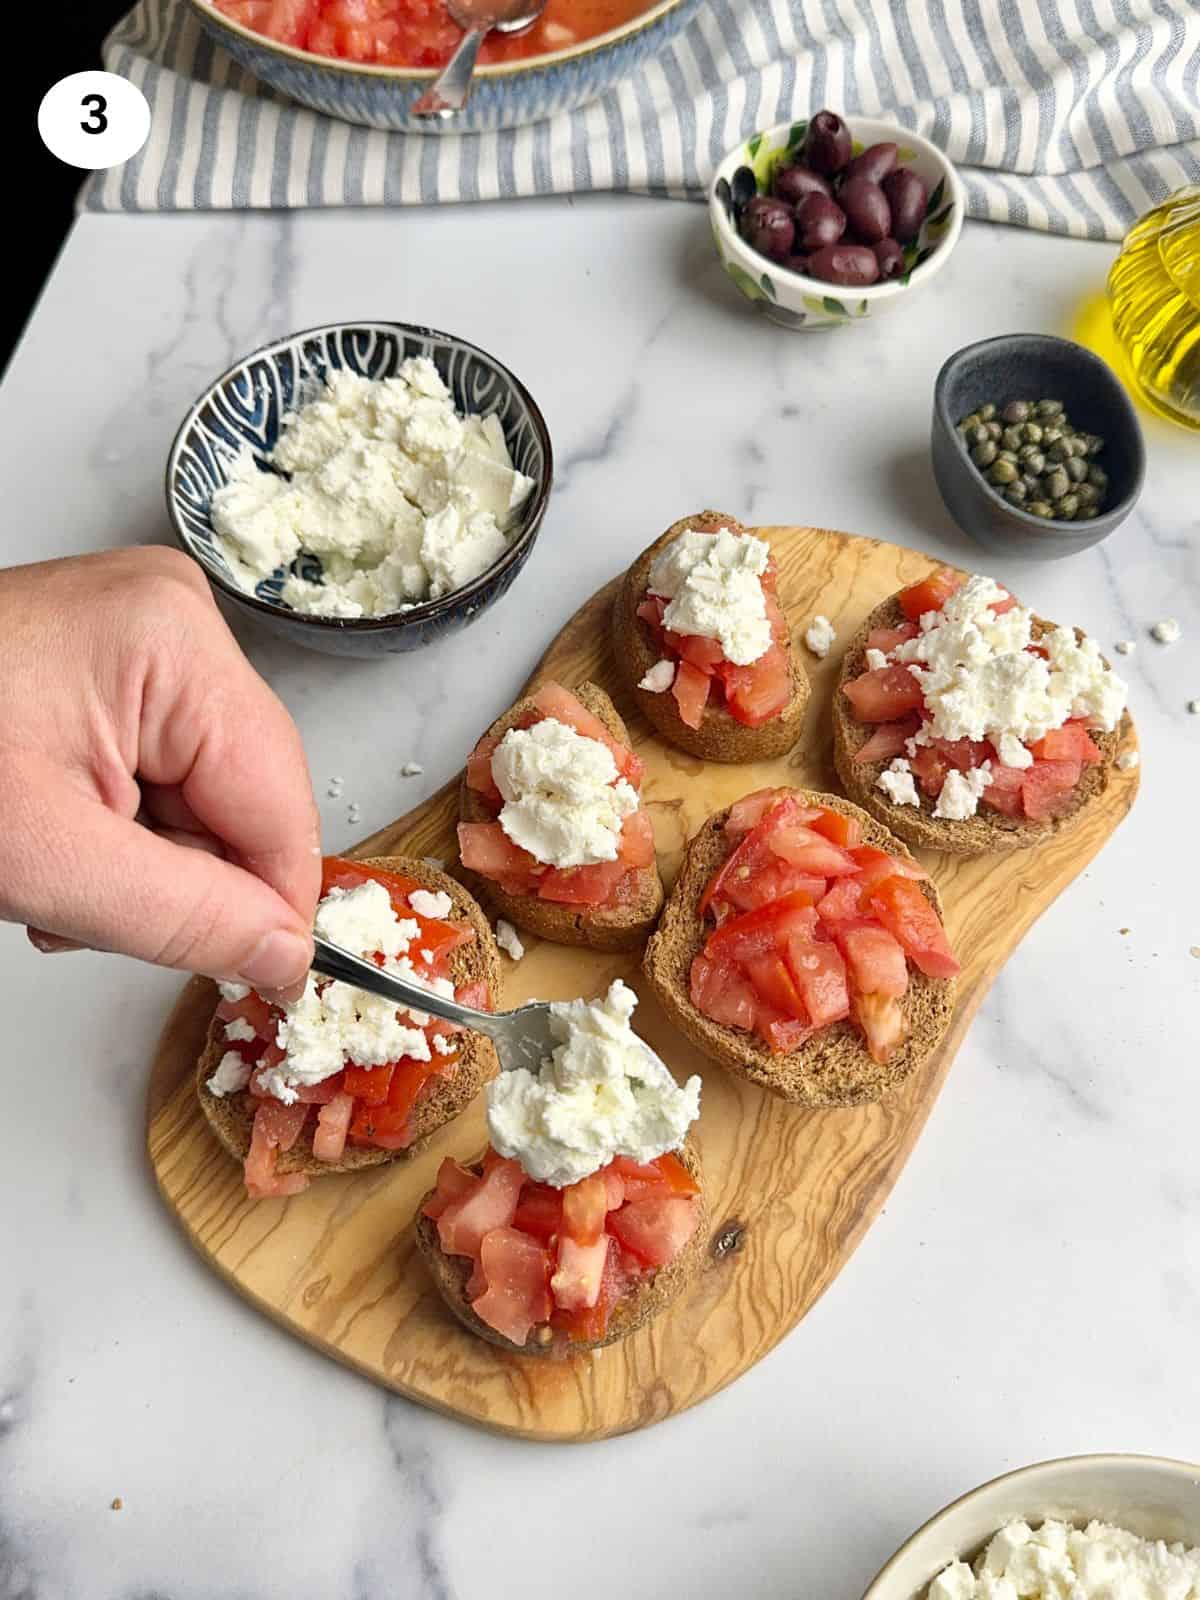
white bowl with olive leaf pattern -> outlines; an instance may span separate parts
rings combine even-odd
[[[906,271],[901,277],[863,287],[845,288],[799,273],[754,251],[739,234],[734,216],[733,185],[737,170],[748,167],[754,175],[758,193],[769,193],[774,172],[799,151],[807,130],[807,119],[782,123],[760,131],[728,153],[718,166],[709,193],[709,213],[716,249],[727,274],[754,308],[783,327],[804,330],[844,326],[891,311],[930,283],[945,266],[962,230],[965,191],[955,169],[935,145],[899,125],[863,117],[846,117],[856,155],[877,142],[896,142],[901,163],[912,168],[923,179],[930,198],[918,238],[905,247]]]

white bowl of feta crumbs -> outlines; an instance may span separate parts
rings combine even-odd
[[[1200,1465],[1147,1456],[1091,1455],[1048,1461],[1004,1475],[972,1491],[934,1516],[892,1557],[867,1590],[863,1600],[1200,1600]]]
[[[167,501],[176,537],[224,597],[293,641],[328,653],[364,656],[412,650],[470,621],[506,591],[530,553],[546,509],[552,478],[552,447],[544,419],[532,396],[509,370],[481,349],[453,335],[400,322],[338,323],[298,333],[258,349],[216,380],[189,410],[174,441],[167,465]]]

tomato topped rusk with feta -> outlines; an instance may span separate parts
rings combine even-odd
[[[700,1013],[723,1026],[754,1034],[775,1054],[798,1050],[823,1029],[848,1021],[859,1029],[874,1060],[884,1065],[910,1032],[902,1001],[909,988],[909,966],[933,978],[951,978],[960,971],[936,908],[921,887],[928,874],[911,856],[890,854],[863,841],[859,820],[788,789],[765,789],[745,797],[733,806],[723,826],[730,852],[711,877],[697,907],[708,934],[690,969],[690,998]]]
[[[682,1086],[629,1026],[637,997],[618,979],[602,999],[555,1004],[553,1011],[554,1050],[535,1072],[524,1068],[504,1072],[487,1087],[490,1148],[478,1170],[446,1159],[421,1214],[436,1225],[436,1247],[444,1257],[460,1258],[461,1303],[491,1331],[518,1346],[603,1342],[616,1308],[679,1259],[695,1235],[704,1216],[694,1158],[683,1149],[688,1129],[699,1113],[699,1078]]]
[[[872,735],[853,754],[854,763],[888,762],[875,784],[894,805],[923,808],[923,795],[935,820],[960,821],[984,809],[1020,821],[1045,822],[1072,811],[1084,772],[1105,758],[1093,735],[1115,730],[1126,708],[1127,686],[1104,662],[1095,641],[1070,628],[1044,625],[992,579],[942,570],[896,596],[903,621],[873,630],[866,639],[865,670],[842,685],[856,721],[875,725]]]
[[[494,820],[461,822],[457,829],[462,865],[497,883],[506,893],[571,906],[598,908],[631,904],[637,896],[638,874],[655,863],[654,831],[640,800],[644,764],[628,745],[613,737],[602,721],[561,685],[549,682],[537,690],[526,713],[502,735],[484,734],[468,759],[465,783]]]
[[[661,550],[650,565],[646,592],[635,612],[648,629],[663,659],[648,671],[639,687],[655,692],[670,692],[677,704],[680,718],[689,728],[699,729],[707,705],[725,706],[736,721],[748,727],[759,727],[784,711],[792,696],[788,627],[776,595],[776,567],[766,540],[724,526],[714,533],[687,528]]]
[[[254,1198],[297,1194],[309,1184],[306,1172],[278,1172],[278,1158],[307,1134],[315,1160],[336,1165],[350,1145],[402,1152],[413,1142],[412,1113],[437,1080],[456,1073],[465,1035],[453,1025],[419,1011],[410,1011],[352,986],[310,973],[302,996],[293,1003],[273,1005],[244,985],[223,983],[215,1023],[224,1052],[204,1087],[217,1100],[236,1095],[253,1121],[244,1170],[247,1192]],[[330,856],[323,863],[322,890],[314,924],[320,936],[440,995],[488,1010],[493,1002],[485,980],[456,984],[450,959],[478,939],[476,928],[456,917],[450,894],[381,868]]]

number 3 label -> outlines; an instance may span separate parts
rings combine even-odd
[[[67,165],[90,170],[104,169],[124,163],[140,150],[150,133],[151,111],[145,96],[132,82],[118,75],[101,71],[87,71],[69,75],[53,85],[43,98],[38,113],[38,132],[49,151]]]

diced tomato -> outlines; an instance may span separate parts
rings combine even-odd
[[[344,1073],[338,1073],[313,1085],[296,1085],[294,1090],[297,1104],[324,1106],[344,1091]]]
[[[802,869],[782,860],[774,860],[771,864],[760,868],[747,878],[727,880],[723,893],[728,899],[722,903],[739,912],[748,912],[795,893],[805,893],[815,902],[825,893],[826,877]]]
[[[787,1054],[797,1049],[818,1031],[806,1020],[789,1016],[768,1006],[760,1006],[755,1020],[755,1031],[762,1040],[774,1053]]]
[[[816,830],[815,824],[811,827],[788,822],[779,825],[771,833],[767,841],[771,851],[803,872],[827,878],[846,875],[855,871],[855,863],[849,853]]]
[[[939,611],[947,599],[960,588],[965,580],[964,576],[947,568],[943,568],[900,592],[898,600],[904,614],[912,623],[917,623],[926,612]]]
[[[349,1126],[354,1109],[354,1101],[350,1093],[341,1093],[320,1108],[312,1142],[313,1155],[318,1159],[331,1162],[339,1161],[343,1153]]]
[[[286,1152],[294,1146],[308,1118],[309,1108],[307,1104],[300,1101],[287,1105],[277,1099],[272,1098],[262,1101],[256,1112],[255,1124],[261,1127],[268,1141],[282,1151]]]
[[[380,882],[388,891],[397,912],[406,915],[409,893],[423,886],[417,881],[401,874],[346,858],[333,856],[322,859],[322,896],[328,894],[331,888],[351,889],[368,880]]]
[[[663,625],[663,616],[668,602],[660,596],[647,595],[637,608],[636,614],[654,632],[656,639],[661,640],[665,632]]]
[[[456,986],[455,997],[461,1004],[481,1010],[492,1010],[492,1003],[486,979],[478,979],[469,984]],[[430,1028],[432,1032],[437,1025],[433,1024]]]
[[[524,1177],[518,1162],[501,1158],[484,1174],[477,1187],[447,1205],[438,1219],[439,1240],[445,1253],[478,1257],[482,1240],[493,1229],[511,1226]]]
[[[866,889],[888,877],[896,876],[924,881],[930,875],[915,858],[905,855],[891,855],[873,846],[863,845],[854,847],[849,852],[857,864],[860,884]]]
[[[695,1200],[676,1195],[652,1197],[629,1203],[610,1215],[608,1226],[614,1237],[639,1260],[649,1267],[661,1267],[675,1260],[690,1240],[699,1223],[699,1211]]]
[[[908,1027],[898,998],[880,994],[854,993],[852,1000],[853,1014],[864,1032],[871,1056],[878,1063],[885,1064],[907,1035]]]
[[[244,1163],[244,1181],[249,1198],[285,1197],[296,1194],[307,1188],[309,1180],[307,1175],[300,1173],[282,1175],[277,1172],[278,1152],[282,1146],[278,1137],[280,1122],[271,1112],[270,1106],[280,1102],[262,1103],[256,1112],[252,1127],[250,1147]]]
[[[457,829],[460,853],[463,866],[497,882],[510,893],[526,893],[545,870],[530,853],[515,844],[504,831],[499,822],[482,823],[459,823]]]
[[[765,788],[744,796],[731,806],[724,827],[724,832],[732,839],[741,838],[760,822],[769,808],[790,793],[786,788]],[[804,808],[804,814],[798,817],[799,821],[808,822],[817,814],[816,808]]]
[[[579,1246],[592,1245],[603,1231],[607,1209],[607,1190],[603,1175],[595,1173],[562,1190],[562,1211],[564,1232]]]
[[[639,869],[653,865],[656,859],[653,827],[648,813],[640,808],[624,819],[621,835],[619,861],[627,869]]]
[[[535,706],[544,716],[552,718],[573,728],[584,737],[592,739],[606,746],[612,753],[620,774],[635,788],[639,788],[644,774],[644,764],[630,748],[614,738],[602,722],[584,707],[574,695],[557,683],[547,683],[539,688],[532,698]]]
[[[943,753],[933,745],[921,745],[909,762],[911,771],[920,784],[923,791],[931,796],[939,795],[944,784],[946,775],[951,768],[951,764]]]
[[[646,1269],[623,1250],[615,1239],[609,1238],[598,1298],[594,1306],[569,1311],[555,1305],[551,1315],[551,1326],[565,1333],[570,1342],[597,1342],[605,1337],[613,1309],[632,1284]]]
[[[253,1028],[257,1038],[266,1041],[274,1040],[278,1026],[279,1012],[252,989],[244,998],[236,1002],[223,1000],[218,1005],[216,1013],[218,1018],[226,1023],[243,1019]]]
[[[390,1084],[396,1063],[388,1063],[379,1067],[365,1068],[352,1065],[346,1067],[343,1074],[343,1089],[355,1099],[369,1106],[378,1106],[386,1103]]]
[[[920,631],[916,621],[907,621],[893,628],[879,627],[871,630],[866,641],[866,647],[880,650],[886,655],[890,655],[899,645],[916,637]]]
[[[1049,761],[1079,761],[1085,764],[1090,764],[1101,760],[1101,753],[1082,721],[1070,720],[1063,727],[1050,731],[1029,748],[1036,760]]]
[[[726,921],[709,936],[704,953],[706,958],[722,962],[745,961],[778,953],[789,940],[813,938],[817,918],[811,895],[797,891],[761,907]]]
[[[703,711],[709,699],[712,678],[689,662],[680,661],[672,686],[671,692],[677,704],[681,721],[687,726],[697,730],[701,726]]]
[[[849,1015],[849,1000],[845,962],[837,947],[832,943],[794,940],[787,945],[787,964],[801,993],[808,1020],[818,1029]]]
[[[950,766],[960,771],[969,771],[979,767],[986,761],[994,759],[995,752],[987,741],[977,741],[963,738],[955,741],[938,739],[933,741],[933,746]]]
[[[877,885],[869,895],[869,909],[902,946],[906,954],[922,972],[934,977],[952,977],[962,969],[954,955],[937,913],[918,884],[909,878],[890,876]]]
[[[562,1231],[563,1211],[563,1191],[541,1183],[527,1182],[522,1188],[513,1219],[513,1227],[530,1234],[545,1243]]]
[[[711,961],[703,956],[696,956],[690,970],[689,992],[693,1003],[702,1013],[721,1024],[752,1031],[758,1007],[756,990],[731,961]]]
[[[1067,811],[1073,803],[1073,794],[1082,772],[1081,760],[1035,760],[1033,766],[1025,770],[1021,793],[1024,813],[1031,820],[1047,820]]]
[[[514,1344],[524,1345],[531,1329],[549,1319],[553,1307],[549,1287],[551,1260],[549,1252],[534,1239],[510,1226],[498,1224],[481,1239],[480,1264],[487,1289],[471,1301],[472,1309],[479,1318]]]
[[[869,738],[854,755],[853,760],[857,763],[870,763],[890,760],[904,753],[909,740],[916,734],[920,725],[920,718],[914,714],[896,721],[877,725]]]
[[[1022,790],[1026,770],[1008,767],[998,762],[992,762],[990,781],[982,796],[982,803],[1005,815],[1019,817],[1023,815]]]
[[[583,1244],[565,1232],[558,1238],[556,1267],[551,1278],[551,1292],[556,1307],[569,1311],[594,1307],[599,1299],[604,1271],[611,1241],[602,1230],[592,1241]]]
[[[606,1210],[611,1211],[619,1208],[626,1198],[624,1180],[611,1163],[600,1173],[605,1185],[605,1196]]]
[[[719,640],[696,635],[679,634],[669,630],[664,630],[663,636],[664,646],[677,656],[711,677],[725,660]]]
[[[495,782],[492,771],[492,757],[500,742],[500,737],[486,734],[478,741],[466,764],[466,785],[482,796],[497,809],[503,804],[503,798]]]
[[[846,926],[838,932],[837,941],[845,957],[853,989],[868,995],[881,995],[898,998],[906,993],[908,986],[907,960],[903,948],[888,931],[872,923]]]
[[[768,842],[769,836],[779,824],[786,820],[793,820],[800,807],[791,792],[783,791],[778,801],[768,808],[713,875],[699,903],[698,914],[702,919],[711,905],[720,898],[724,885],[735,876],[745,879],[771,860],[772,856]]]
[[[608,903],[612,898],[619,883],[629,870],[621,860],[574,867],[546,869],[537,882],[537,897],[551,902],[594,906]]]
[[[774,642],[758,660],[746,666],[728,665],[721,670],[728,709],[736,721],[751,727],[761,726],[779,714],[786,706],[791,696],[791,672],[787,653],[781,645]]]
[[[861,841],[861,825],[858,819],[824,807],[809,825],[814,832],[822,835],[841,848],[847,850],[859,845]]]
[[[862,883],[858,875],[838,878],[823,898],[818,901],[816,909],[820,922],[834,928],[841,923],[861,920],[863,916],[864,894]]]
[[[350,1137],[357,1142],[374,1144],[382,1148],[403,1149],[411,1142],[410,1113],[428,1079],[441,1069],[441,1057],[426,1062],[404,1057],[394,1065],[386,1102],[380,1106],[357,1102],[350,1128]]]
[[[480,1176],[450,1157],[445,1157],[439,1167],[435,1189],[422,1207],[422,1215],[434,1219],[439,1218],[450,1203],[463,1198],[481,1182]]]
[[[744,969],[765,1005],[791,1019],[808,1022],[808,1015],[803,998],[785,961],[778,954],[753,958],[744,963]]]
[[[923,693],[920,685],[908,667],[902,664],[894,664],[867,672],[843,685],[843,691],[851,703],[855,717],[861,722],[876,723],[891,722],[923,707]]]

